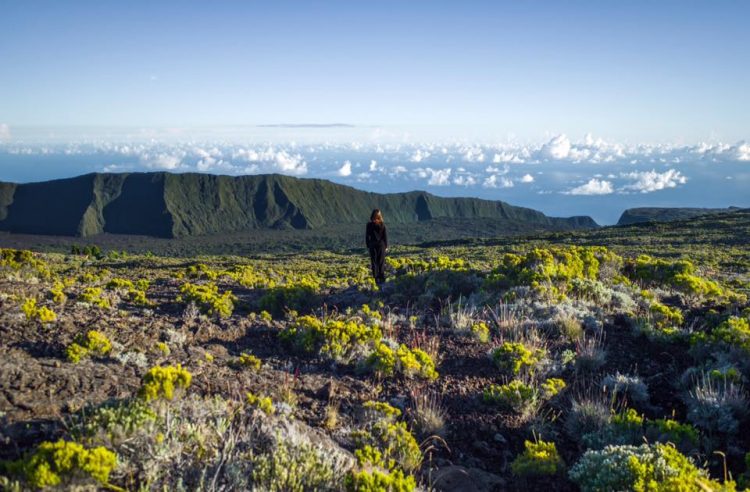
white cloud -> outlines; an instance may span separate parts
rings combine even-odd
[[[750,161],[750,144],[744,141],[742,141],[735,145],[732,149],[735,159],[742,161]]]
[[[534,182],[534,178],[533,176],[529,174],[525,174],[521,179],[520,181],[523,183],[530,183]]]
[[[433,186],[446,186],[450,184],[450,177],[452,172],[452,168],[438,169],[429,168],[429,167],[427,168],[418,168],[414,170],[416,176],[423,179],[427,179],[427,184]]]
[[[597,178],[591,178],[588,182],[572,189],[564,194],[579,195],[601,195],[610,194],[614,192],[613,184],[609,181],[596,179]]]
[[[417,149],[412,155],[409,160],[412,162],[418,163],[421,162],[426,159],[430,156],[430,153],[421,149]]]
[[[369,170],[370,172],[374,172],[378,170],[378,164],[376,160],[372,160],[370,161]]]
[[[0,123],[0,142],[7,141],[11,140],[11,134],[9,125],[4,123]]]
[[[544,157],[551,159],[556,159],[558,160],[567,158],[571,150],[571,142],[565,134],[560,134],[543,145],[540,150],[540,154]]]
[[[470,175],[458,175],[453,180],[453,184],[460,186],[473,186],[477,184],[477,181],[475,177]]]
[[[662,173],[654,171],[656,170],[624,173],[620,176],[634,181],[630,184],[621,187],[621,191],[627,192],[631,191],[634,192],[647,193],[662,190],[668,188],[674,188],[681,184],[687,183],[687,178],[678,171],[674,169],[670,169]]]
[[[464,152],[463,156],[463,160],[467,162],[484,162],[485,158],[484,154],[480,148],[469,148]]]
[[[348,160],[346,160],[339,170],[337,172],[339,176],[346,177],[351,175],[352,173],[352,163]]]
[[[146,167],[151,169],[172,170],[179,168],[182,162],[182,158],[176,155],[166,154],[159,154],[154,156],[146,155],[142,156],[141,160]]]
[[[510,188],[514,186],[514,182],[510,179],[500,175],[494,174],[484,179],[482,186],[486,188]]]

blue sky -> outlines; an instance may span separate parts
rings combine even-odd
[[[0,7],[0,123],[10,126],[201,126],[275,123],[342,122],[364,125],[398,125],[432,129],[434,134],[535,139],[560,133],[581,134],[588,132],[623,141],[696,141],[710,138],[736,141],[747,137],[750,126],[750,31],[747,27],[749,1],[605,1],[465,2],[418,1],[130,2],[5,0]]]
[[[145,171],[206,172],[236,175],[272,172],[327,179],[376,192],[424,189],[445,196],[477,196],[532,207],[556,216],[590,215],[603,224],[614,223],[623,209],[635,206],[750,206],[750,28],[750,1],[728,1],[401,1],[145,2],[0,0],[0,181],[23,182],[66,177],[89,172]],[[263,125],[346,123],[347,127],[269,127]]]

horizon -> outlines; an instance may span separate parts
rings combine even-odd
[[[664,1],[615,4],[590,1],[522,3],[474,1],[461,6],[448,2],[389,2],[372,5],[330,0],[314,4],[219,2],[209,5],[193,2],[106,4],[88,1],[57,2],[41,1],[7,3],[0,18],[0,54],[8,68],[0,74],[0,181],[41,181],[101,171],[186,171],[239,175],[271,172],[324,179],[370,191],[423,189],[438,196],[467,196],[508,202],[556,216],[590,215],[600,224],[613,224],[624,209],[641,206],[704,207],[750,206],[746,190],[750,185],[750,65],[747,51],[750,35],[743,22],[750,13],[750,4],[735,2]]]

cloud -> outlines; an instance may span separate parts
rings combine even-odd
[[[378,164],[376,160],[372,160],[370,161],[369,170],[370,172],[374,172],[378,170]]]
[[[168,154],[160,154],[153,156],[147,155],[141,156],[141,161],[147,168],[165,170],[174,170],[180,167],[182,163],[182,158],[176,155]]]
[[[417,149],[412,155],[409,159],[412,162],[418,163],[421,162],[426,159],[430,156],[430,153],[421,149]]]
[[[633,192],[648,193],[661,190],[668,188],[674,188],[681,184],[687,183],[687,178],[678,171],[674,169],[670,169],[662,173],[657,173],[656,170],[624,173],[620,176],[634,181],[630,184],[626,185],[620,189],[624,192]]]
[[[482,186],[486,188],[510,188],[514,186],[514,182],[510,179],[500,175],[494,174],[484,179]]]
[[[540,152],[541,156],[546,158],[559,160],[567,158],[571,150],[571,142],[565,134],[561,134],[551,139],[541,147]]]
[[[474,176],[468,175],[458,175],[453,180],[453,184],[460,186],[473,186],[477,184],[477,180]]]
[[[452,168],[438,169],[434,169],[429,167],[427,168],[417,168],[414,172],[418,178],[427,179],[427,184],[431,186],[446,186],[450,184],[450,177],[452,172]]]
[[[261,172],[279,172],[283,174],[298,175],[305,175],[308,171],[307,163],[299,153],[293,154],[284,149],[277,150],[270,147],[264,150],[246,149],[242,148],[234,150],[231,154],[233,159],[246,161],[254,165],[255,169]]]
[[[732,148],[732,151],[734,158],[740,161],[750,161],[750,144],[744,141],[742,141]]]
[[[467,162],[484,162],[485,156],[481,148],[469,148],[464,152],[463,156],[463,160]]]
[[[610,181],[602,180],[595,178],[591,178],[588,182],[563,193],[573,195],[604,195],[613,193],[614,189],[612,184]]]
[[[352,163],[348,160],[346,160],[339,170],[337,172],[339,176],[346,177],[351,175],[352,173]]]
[[[9,125],[4,123],[0,123],[0,142],[6,141],[10,141],[11,137],[11,134]]]
[[[529,174],[526,174],[519,180],[523,183],[530,183],[534,182],[534,178],[533,176]]]

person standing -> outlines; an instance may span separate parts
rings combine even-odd
[[[368,222],[366,228],[366,244],[370,253],[372,273],[377,284],[382,284],[385,280],[385,256],[388,249],[388,243],[387,232],[380,209],[374,209]]]

